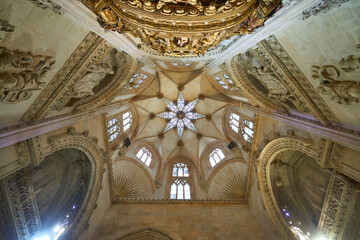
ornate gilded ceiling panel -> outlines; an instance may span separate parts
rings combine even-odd
[[[153,1],[147,0],[99,0],[95,1],[87,0],[81,2],[98,16],[99,23],[107,30],[130,34],[141,39],[141,41],[153,49],[164,55],[171,56],[193,56],[204,55],[210,48],[216,48],[221,41],[229,38],[235,35],[240,35],[252,32],[256,28],[262,26],[265,21],[277,8],[282,0],[219,0],[215,1],[203,0],[157,0]]]

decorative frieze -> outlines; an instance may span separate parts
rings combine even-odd
[[[37,6],[43,9],[47,9],[48,8],[52,10],[54,12],[60,15],[63,15],[63,12],[60,6],[54,3],[50,0],[28,0],[33,3]]]
[[[324,203],[318,226],[318,230],[323,234],[330,240],[335,240],[342,239],[344,232],[345,228],[349,222],[349,218],[351,218],[353,208],[356,203],[358,193],[355,189],[353,185],[351,184],[343,177],[334,173],[331,178],[329,183],[326,197]]]
[[[8,204],[14,223],[17,233],[18,239],[22,240],[26,240],[30,239],[35,233],[41,230],[41,222],[37,206],[34,192],[30,177],[27,169],[22,169],[13,174],[7,178],[3,179],[1,183],[5,193],[4,197]]]
[[[301,19],[304,20],[312,16],[316,16],[320,13],[325,13],[334,8],[339,7],[344,3],[350,1],[348,0],[321,0],[317,5],[309,9],[304,10],[302,14]],[[286,1],[289,2],[289,0]],[[297,1],[299,0],[294,0]]]

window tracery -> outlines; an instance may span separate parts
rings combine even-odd
[[[109,141],[111,142],[116,139],[119,134],[120,130],[120,129],[118,125],[119,121],[117,118],[112,118],[114,119],[109,120],[107,125],[108,131]]]
[[[238,114],[234,113],[230,113],[229,119],[229,123],[230,127],[234,132],[239,133],[239,132],[248,143],[251,143],[253,138],[254,132],[254,124],[252,121],[248,120],[242,120]]]
[[[130,128],[132,124],[132,119],[133,117],[131,112],[130,111],[126,111],[128,112],[123,113],[111,118],[107,123],[107,129],[108,133],[109,141],[112,142],[116,139],[117,139],[120,134],[125,132],[130,129]]]
[[[147,148],[143,147],[141,148],[140,148],[136,155],[137,158],[142,161],[145,165],[149,167],[152,160],[152,155],[151,153]]]
[[[132,116],[131,112],[125,112],[123,115],[122,113],[123,127],[124,132],[128,130],[131,126],[132,122]]]
[[[237,89],[233,81],[227,74],[223,73],[219,75],[217,75],[214,77],[216,81],[220,84],[221,84],[222,87],[227,90],[233,90]]]
[[[132,88],[135,89],[139,87],[140,87],[140,85],[149,77],[145,74],[140,72],[138,72],[130,79],[129,84],[124,86],[124,89],[128,88]]]
[[[190,176],[187,164],[181,163],[177,163],[173,165],[172,172],[172,184],[170,190],[170,199],[185,200],[190,200],[191,198],[191,194],[189,180],[188,180]]]
[[[209,157],[209,161],[211,165],[211,167],[214,167],[216,165],[225,158],[225,156],[221,149],[219,148],[214,149],[210,154]]]

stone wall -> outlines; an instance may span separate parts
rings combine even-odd
[[[234,240],[238,239],[245,240],[257,240],[264,239],[271,240],[264,233],[247,205],[233,204],[213,204],[209,203],[203,204],[165,204],[143,203],[126,203],[120,204],[112,205],[102,222],[98,227],[97,232],[92,239],[118,239],[131,233],[151,228],[165,232],[176,239],[199,240],[216,240],[214,239]]]

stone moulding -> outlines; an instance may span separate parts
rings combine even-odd
[[[287,223],[283,217],[277,204],[272,187],[270,179],[270,165],[275,159],[278,154],[284,151],[289,150],[293,150],[301,152],[306,154],[310,157],[314,158],[318,162],[320,155],[315,148],[313,148],[308,144],[306,144],[304,140],[296,138],[288,137],[282,137],[274,140],[267,144],[262,151],[257,161],[258,171],[258,175],[260,187],[262,194],[263,201],[269,215],[274,225],[277,229],[281,235],[283,235],[284,239],[296,239],[294,235],[288,227]]]
[[[94,50],[98,44],[103,40],[94,33],[89,33],[84,39],[83,41],[59,71],[50,82],[45,89],[21,118],[20,122],[31,121],[37,121],[41,119],[45,112],[49,109],[51,105],[59,96],[68,83],[76,73],[80,69],[84,62],[90,55]]]
[[[57,136],[50,137],[48,141],[50,145],[50,148],[46,148],[42,155],[44,157],[62,149],[69,148],[77,149],[83,152],[88,158],[91,163],[91,175],[88,190],[80,210],[78,214],[67,230],[64,234],[63,239],[78,239],[78,238],[85,227],[91,215],[96,203],[100,191],[104,167],[104,163],[107,159],[103,150],[97,146],[97,138],[92,139],[89,137],[87,132],[80,134],[75,132],[74,128],[70,128],[69,133]]]
[[[176,239],[169,234],[163,231],[151,228],[145,228],[147,229],[138,230],[134,232],[127,234],[119,239],[120,240],[128,240],[147,239],[168,240],[174,240]]]
[[[274,36],[271,37],[259,43],[256,49],[250,50],[246,53],[237,57],[226,63],[226,67],[233,76],[233,79],[238,82],[238,85],[250,101],[263,108],[274,110],[284,113],[295,110],[303,114],[310,114],[316,117],[323,124],[330,124],[337,125],[339,121],[315,90],[310,83],[283,48]],[[264,87],[257,86],[252,81],[248,80],[250,76],[260,82]],[[252,73],[250,69],[259,69],[261,73]],[[262,67],[256,66],[252,62],[257,60]],[[283,86],[279,90],[279,84]]]

